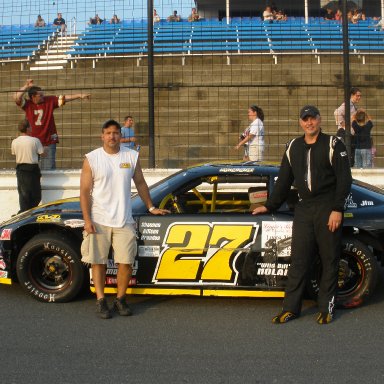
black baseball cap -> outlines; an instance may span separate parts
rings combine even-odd
[[[304,118],[309,116],[311,117],[315,117],[320,116],[320,112],[319,112],[318,108],[312,105],[307,105],[303,107],[300,112],[300,119],[304,119]]]

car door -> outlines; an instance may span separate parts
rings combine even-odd
[[[148,293],[244,296],[281,296],[286,278],[290,255],[290,242],[292,223],[291,216],[282,214],[253,216],[250,212],[254,206],[266,200],[268,182],[263,179],[263,183],[247,183],[242,175],[242,184],[235,184],[236,178],[225,179],[227,185],[220,185],[220,178],[204,178],[201,183],[194,183],[186,190],[175,191],[162,206],[173,210],[172,214],[163,216],[143,215],[138,220],[138,249],[137,260],[138,266],[135,277],[135,287]]]

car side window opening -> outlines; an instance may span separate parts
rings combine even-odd
[[[249,213],[257,206],[263,204],[267,200],[268,192],[269,178],[265,176],[245,175],[216,175],[198,178],[187,184],[165,197],[160,204],[160,208],[170,209],[172,213],[184,213],[188,214],[205,213]]]

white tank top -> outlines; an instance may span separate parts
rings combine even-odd
[[[122,227],[127,224],[134,223],[132,216],[131,199],[131,182],[137,162],[138,156],[138,152],[124,147],[120,147],[120,151],[116,154],[107,154],[102,147],[86,154],[92,171],[93,180],[91,217],[94,222],[107,226],[114,227]]]

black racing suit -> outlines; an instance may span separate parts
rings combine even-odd
[[[299,192],[299,201],[295,208],[295,213],[293,223],[291,263],[288,274],[283,310],[290,311],[296,314],[300,314],[302,297],[304,292],[310,268],[318,252],[320,256],[322,265],[322,273],[318,298],[319,312],[332,312],[337,286],[339,257],[340,259],[342,226],[332,233],[327,226],[331,211],[343,212],[345,200],[350,192],[352,179],[350,166],[345,146],[338,138],[321,133],[314,144],[306,144],[303,136],[293,140],[289,143],[283,157],[277,181],[273,191],[265,206],[270,211],[276,211],[287,198],[292,184],[294,183]]]

